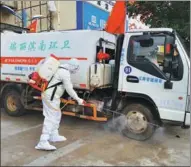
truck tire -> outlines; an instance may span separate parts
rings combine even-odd
[[[3,104],[4,108],[6,113],[11,116],[17,117],[25,114],[26,113],[26,109],[25,111],[24,107],[21,102],[21,93],[19,93],[19,91],[15,89],[13,89],[9,90],[11,89],[4,91]]]
[[[155,123],[153,115],[151,112],[151,111],[147,106],[140,104],[134,103],[129,105],[123,110],[123,114],[125,114],[126,120],[125,118],[126,122],[124,127],[122,130],[123,135],[129,138],[134,139],[139,141],[143,141],[148,139],[152,136],[156,129],[156,126],[152,125],[155,124]]]

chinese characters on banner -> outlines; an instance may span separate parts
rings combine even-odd
[[[43,40],[36,42],[37,41],[22,42],[18,42],[12,41],[8,47],[9,51],[13,52],[17,51],[26,52],[31,52],[40,51],[44,52],[45,51],[53,51],[58,50],[69,49],[71,48],[69,40],[63,40],[62,42],[54,41],[48,41]],[[3,61],[6,65],[7,63],[11,64],[15,64],[16,65],[14,68],[15,71],[20,71],[20,72],[24,71],[28,71],[30,72],[35,71],[35,68],[36,67],[30,65],[36,65],[36,64],[42,59],[37,57],[36,58],[28,57],[29,58],[23,57],[25,58],[19,57],[15,57],[9,58],[11,57],[2,59],[2,63]],[[22,66],[26,64],[31,64],[27,67],[28,66]],[[20,64],[19,66],[17,65]]]
[[[61,43],[58,43],[58,41],[51,41],[47,42],[43,40],[42,40],[38,43],[34,41],[19,43],[14,42],[14,41],[10,43],[9,48],[10,51],[29,51],[27,52],[39,51],[56,50],[60,49],[60,50],[72,48],[70,46],[70,42],[69,40],[65,40]]]

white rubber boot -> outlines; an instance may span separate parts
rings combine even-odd
[[[58,130],[54,131],[50,136],[49,141],[52,142],[62,142],[67,140],[64,136],[60,136],[58,132]]]
[[[45,124],[44,124],[42,132],[43,132],[40,137],[40,141],[39,142],[35,148],[36,149],[41,150],[45,150],[49,151],[56,150],[56,147],[51,145],[50,144],[48,141],[50,138],[50,133],[53,126],[46,120],[45,119]]]
[[[62,142],[67,140],[64,136],[56,135],[52,136],[51,136],[49,140],[51,142]]]
[[[48,141],[40,141],[36,147],[35,148],[35,149],[42,150],[51,151],[56,150],[56,147],[52,145],[50,145]]]

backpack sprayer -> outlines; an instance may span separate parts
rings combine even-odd
[[[51,79],[52,78],[59,67],[60,63],[58,58],[55,55],[51,54],[50,57],[48,57],[39,64],[37,68],[37,71],[29,75],[29,85],[35,89],[40,90],[38,91],[44,92],[46,89]]]

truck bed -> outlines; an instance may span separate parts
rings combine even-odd
[[[38,33],[24,34],[2,34],[1,37],[1,81],[27,83],[29,74],[35,71],[37,64],[43,59],[51,54],[55,54],[60,59],[61,63],[65,63],[71,58],[77,58],[80,62],[80,69],[77,73],[72,75],[72,81],[75,88],[85,89],[89,89],[89,68],[91,64],[95,63],[96,57],[96,46],[98,46],[98,39],[102,38],[111,42],[115,43],[115,36],[114,36],[103,31],[81,30],[77,30],[75,31],[49,32]],[[111,44],[107,44],[107,48],[115,49]]]

